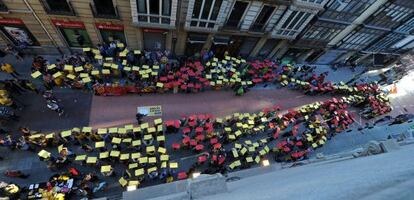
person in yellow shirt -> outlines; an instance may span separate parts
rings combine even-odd
[[[2,63],[1,65],[1,69],[2,71],[7,73],[14,77],[15,78],[19,78],[17,77],[21,75],[18,73],[17,72],[13,67],[11,64],[7,63]]]

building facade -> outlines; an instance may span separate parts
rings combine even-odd
[[[32,52],[49,54],[58,53],[67,53],[114,40],[121,40],[133,49],[160,50],[168,49],[177,55],[193,56],[203,50],[212,50],[220,57],[226,52],[234,56],[286,59],[301,62],[328,64],[345,60],[354,62],[370,59],[370,55],[381,54],[385,60],[390,60],[414,48],[413,23],[414,4],[409,0],[262,0],[258,1],[244,0],[0,0],[0,44],[27,45]]]

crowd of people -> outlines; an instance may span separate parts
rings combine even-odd
[[[197,60],[185,60],[180,63],[173,62],[168,52],[147,52],[136,50],[130,50],[121,43],[114,42],[108,45],[101,45],[96,48],[84,48],[82,53],[64,57],[52,64],[40,56],[34,57],[32,65],[32,75],[34,79],[40,78],[46,90],[65,86],[92,91],[99,95],[121,95],[130,92],[138,93],[151,92],[196,92],[212,89],[232,88],[237,95],[241,95],[257,84],[276,84],[294,90],[299,90],[308,95],[329,94],[336,96],[324,102],[317,102],[284,112],[277,106],[265,109],[259,113],[237,113],[221,118],[208,114],[184,116],[180,119],[163,122],[160,118],[151,123],[128,124],[122,127],[115,127],[94,129],[90,127],[76,127],[72,129],[50,133],[40,133],[24,128],[20,129],[21,135],[16,138],[8,134],[0,140],[0,144],[14,150],[36,151],[41,160],[45,162],[50,170],[59,172],[47,182],[28,189],[28,196],[34,197],[63,196],[70,195],[74,188],[84,196],[93,197],[96,192],[104,188],[108,177],[116,177],[117,181],[122,187],[133,186],[146,186],[159,183],[185,179],[197,172],[209,174],[218,172],[222,173],[251,167],[267,160],[274,160],[278,162],[291,162],[306,159],[311,152],[322,146],[332,137],[346,129],[354,122],[354,116],[349,113],[349,106],[361,107],[366,118],[372,118],[386,113],[391,110],[388,100],[376,83],[353,84],[335,83],[326,80],[328,72],[317,74],[314,67],[304,66],[281,65],[273,61],[247,61],[241,58],[226,56],[221,61],[209,53],[204,54]],[[0,104],[12,108],[17,106],[9,94],[10,91],[17,92],[29,90],[38,93],[38,89],[29,81],[18,79],[4,82],[0,91]],[[2,64],[2,70],[18,78],[19,74],[10,69],[11,65]],[[189,164],[180,160],[178,155],[196,155]]]

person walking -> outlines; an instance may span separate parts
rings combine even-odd
[[[13,67],[11,64],[7,63],[2,63],[1,66],[1,70],[4,72],[9,74],[15,78],[18,78],[20,75]]]

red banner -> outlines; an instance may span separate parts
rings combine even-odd
[[[124,30],[124,26],[122,25],[118,25],[103,23],[96,23],[96,27],[99,29],[108,30],[123,31]]]
[[[85,27],[85,26],[83,22],[73,21],[54,20],[52,20],[52,22],[55,26],[59,27],[68,28],[79,28],[84,29]]]
[[[23,21],[21,19],[13,18],[4,18],[0,19],[0,24],[6,25],[4,24],[19,25],[24,25]]]

